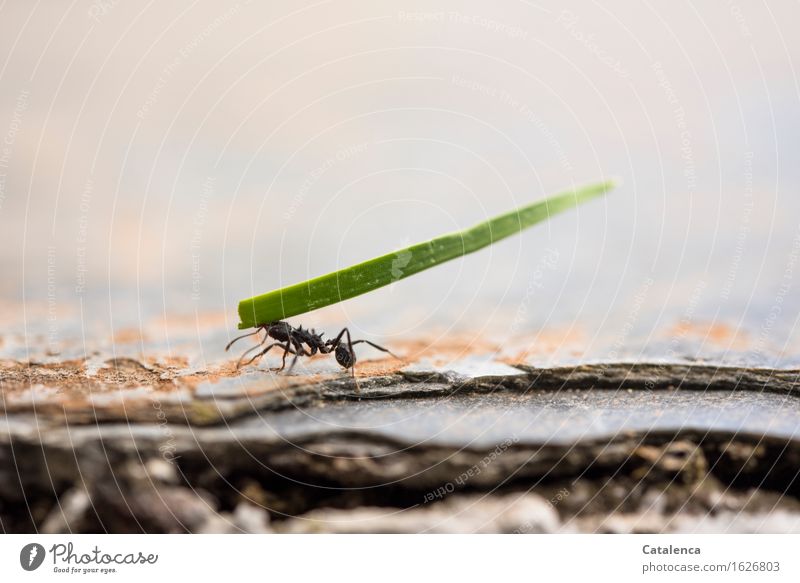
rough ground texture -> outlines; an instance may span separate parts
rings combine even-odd
[[[359,388],[325,356],[303,364],[289,377],[268,372],[275,359],[238,371],[230,354],[210,354],[201,365],[191,356],[165,356],[165,350],[116,339],[113,356],[99,350],[86,356],[32,354],[26,361],[13,354],[20,344],[7,341],[0,369],[0,525],[5,532],[702,532],[783,532],[800,530],[800,463],[798,369],[785,365],[769,368],[684,358],[601,361],[543,366],[530,351],[508,349],[509,344],[462,342],[454,338],[451,342],[392,344],[404,360],[369,360],[382,354],[364,351],[358,370]]]

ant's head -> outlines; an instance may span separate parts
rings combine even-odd
[[[346,369],[353,367],[356,361],[355,353],[347,345],[340,343],[335,350],[335,357],[338,363],[341,366]]]

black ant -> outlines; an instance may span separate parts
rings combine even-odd
[[[226,352],[238,340],[264,332],[264,338],[256,345],[244,352],[237,363],[237,369],[244,365],[248,365],[259,359],[273,348],[277,347],[283,349],[282,362],[281,367],[269,370],[277,372],[283,371],[286,366],[286,359],[288,354],[295,355],[288,370],[291,372],[300,356],[312,356],[318,353],[327,354],[334,352],[337,363],[346,370],[350,369],[357,390],[359,390],[358,384],[355,380],[354,366],[357,360],[353,345],[365,343],[396,358],[400,358],[389,350],[368,340],[363,339],[352,341],[348,328],[342,329],[334,339],[323,340],[324,333],[318,333],[313,329],[305,329],[301,326],[295,328],[285,321],[277,321],[267,324],[261,325],[253,332],[234,338],[225,348]],[[245,362],[246,355],[260,348],[262,349]],[[276,341],[262,348],[271,337]]]

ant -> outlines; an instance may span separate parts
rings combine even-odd
[[[318,353],[325,354],[334,353],[337,363],[346,370],[350,369],[357,390],[360,390],[355,377],[354,366],[357,360],[353,345],[365,343],[396,358],[400,358],[389,350],[368,340],[363,339],[352,341],[348,328],[343,328],[335,338],[323,340],[324,333],[318,333],[313,329],[305,329],[301,326],[296,328],[284,321],[275,321],[258,327],[255,331],[235,338],[225,347],[226,352],[238,340],[264,332],[264,338],[257,344],[244,352],[237,363],[237,369],[250,364],[259,359],[273,348],[277,347],[283,349],[282,362],[281,367],[269,370],[277,372],[283,371],[286,366],[286,359],[288,354],[295,355],[287,372],[291,372],[300,356],[312,356]],[[260,348],[262,349],[245,362],[246,355]],[[262,348],[267,342],[271,338],[277,341]]]

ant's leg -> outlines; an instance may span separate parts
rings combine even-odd
[[[295,355],[286,374],[291,374],[300,356],[309,356],[311,355],[303,346],[301,341],[296,338],[292,333],[289,338],[291,343],[294,347],[294,353]],[[285,361],[286,353],[285,351],[284,356],[283,366],[278,370],[282,370],[285,366]]]
[[[260,348],[261,345],[258,345],[250,349],[244,353],[237,364],[237,368],[242,366],[246,366],[251,364],[265,354],[270,350],[276,346],[282,346],[282,343],[276,342],[271,344],[258,353],[251,357],[248,361],[243,363],[245,356],[250,352],[255,349]]]
[[[286,374],[289,375],[291,374],[299,358],[300,354],[296,353],[292,361]]]
[[[330,346],[330,350],[334,350],[340,343],[343,337],[346,333],[349,334],[349,329],[345,328],[340,331],[340,332],[333,340],[329,340]]]
[[[250,353],[260,348],[264,345],[268,338],[269,337],[265,337],[261,342],[253,346],[249,349],[244,352],[240,357],[237,363],[237,368],[239,368],[246,357]],[[250,364],[254,360],[261,355],[257,355],[250,360],[247,364]],[[275,345],[273,344],[263,352],[260,354],[263,354]]]
[[[248,361],[244,364],[245,366],[250,364],[264,355],[268,352],[273,348],[277,346],[289,351],[290,352],[294,352],[288,346],[284,344],[279,342],[275,342],[264,349],[260,352],[255,355]],[[237,367],[241,366],[241,358],[240,363]]]
[[[287,354],[291,351],[291,349],[288,342],[286,344],[281,346],[285,349],[282,356],[282,365],[278,368],[270,368],[269,371],[280,372],[285,368],[286,364],[286,358]],[[295,359],[299,356],[295,353]]]
[[[300,356],[311,356],[315,353],[313,351],[309,353],[302,345],[299,345],[296,352],[294,357],[286,374],[291,374]]]
[[[225,348],[225,351],[228,351],[235,342],[244,338],[254,335],[258,334],[264,328],[263,326],[258,328],[253,332],[246,334],[240,336],[231,340]],[[269,335],[266,335],[264,340],[260,341],[259,345],[264,343]]]
[[[305,356],[309,356],[309,355],[300,342],[293,338],[292,339],[295,346],[295,355],[286,374],[291,374],[298,360],[301,355]]]
[[[355,366],[356,358],[355,353],[353,349],[353,345],[349,331],[347,328],[344,328],[340,334],[340,338],[343,333],[347,336],[347,343],[349,352],[352,358],[352,361],[350,369],[352,378],[356,388],[356,393],[360,393],[360,387],[357,379],[355,375]]]
[[[375,348],[381,351],[385,352],[389,354],[396,359],[401,360],[401,358],[390,351],[386,348],[367,340],[362,339],[358,340],[352,342],[352,346],[361,343],[366,343]]]

